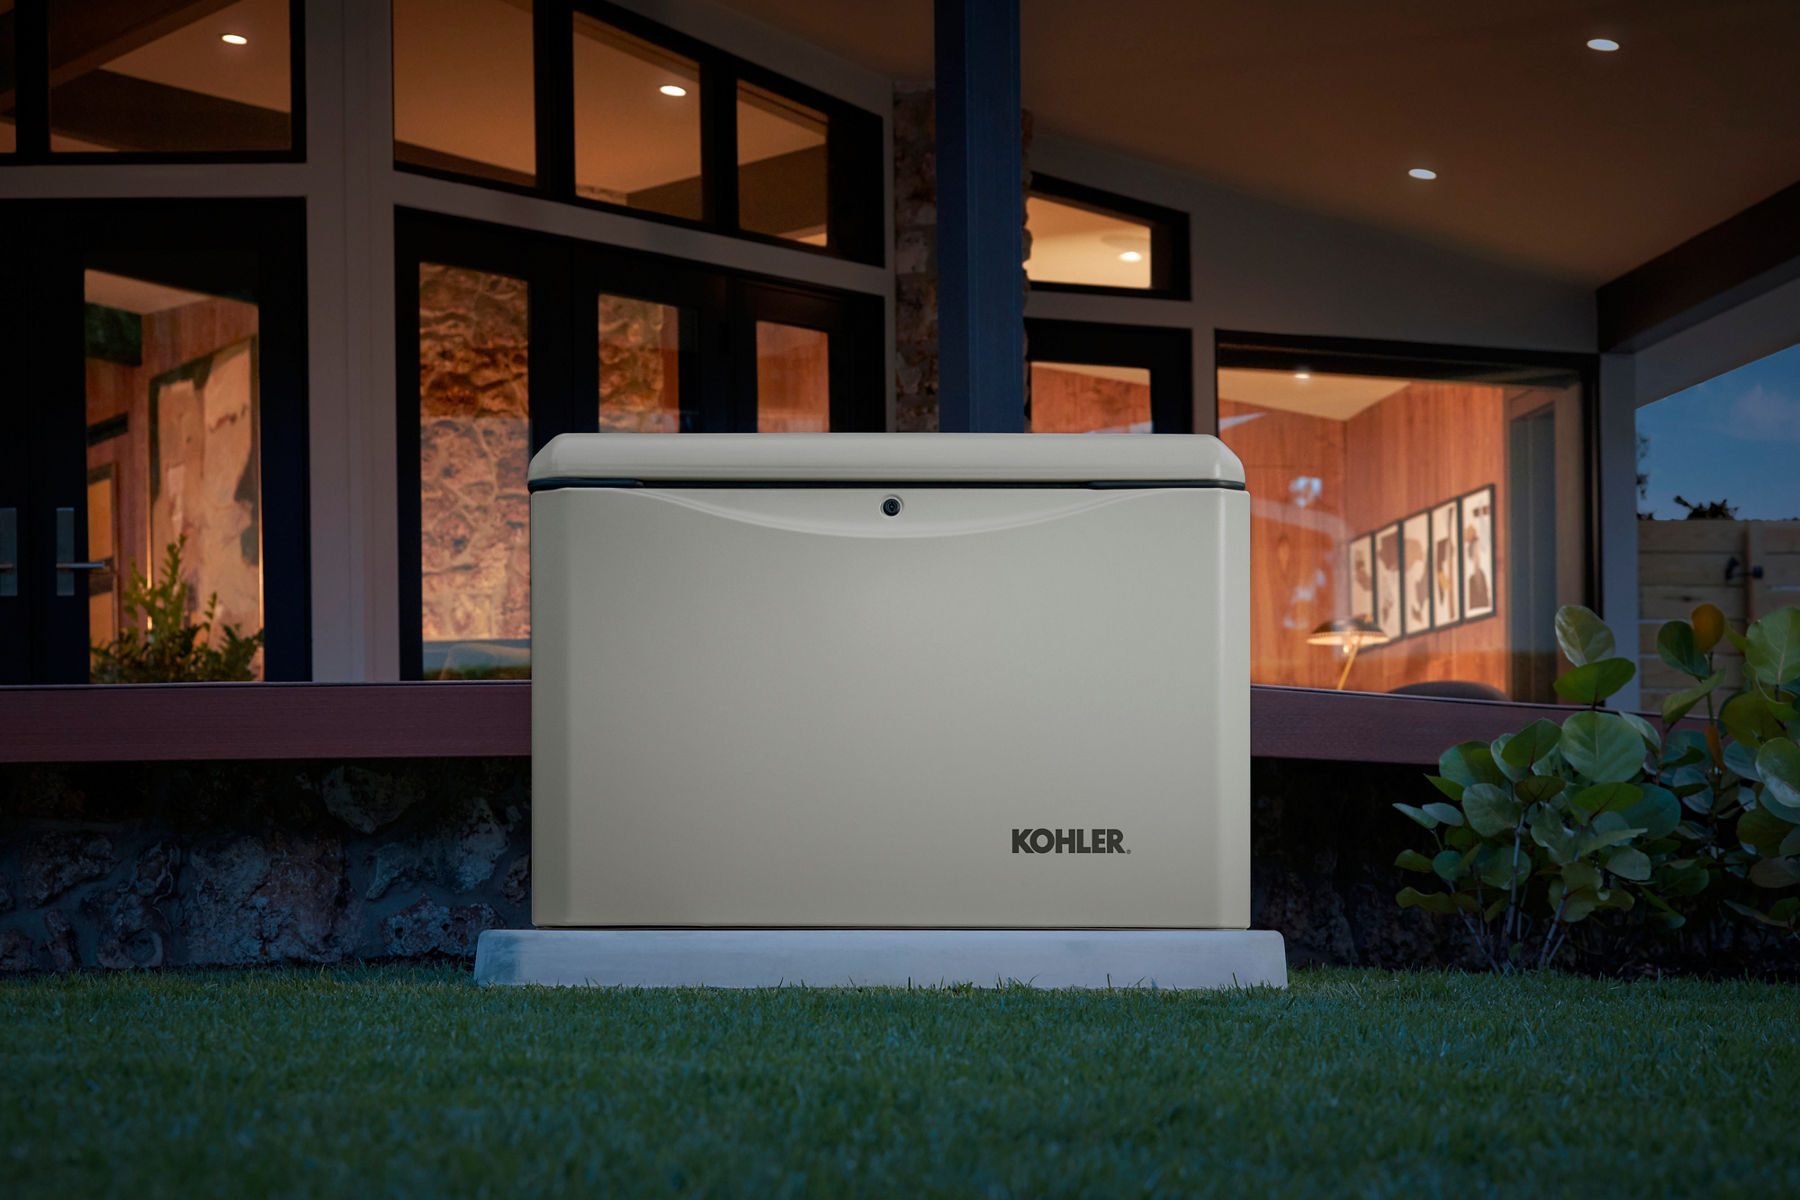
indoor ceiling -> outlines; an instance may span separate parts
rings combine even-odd
[[[1242,0],[1028,0],[1022,3],[1023,100],[1041,129],[1174,168],[1234,189],[1394,229],[1569,280],[1595,284],[1611,279],[1800,179],[1800,107],[1793,95],[1800,12],[1797,0],[1510,0],[1482,5],[1425,0],[1288,0],[1280,5]],[[725,0],[734,8],[899,80],[928,80],[932,73],[932,0],[820,4],[815,0]],[[1617,52],[1595,52],[1584,44],[1596,36],[1617,40]],[[1428,183],[1407,177],[1414,166],[1438,172]]]
[[[1283,370],[1222,368],[1216,372],[1219,399],[1338,421],[1345,421],[1409,385],[1410,380],[1400,378],[1293,372]],[[1249,419],[1249,413],[1239,419]]]

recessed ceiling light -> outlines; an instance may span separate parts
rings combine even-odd
[[[221,34],[221,40],[228,44],[238,46],[246,45],[248,40],[244,35],[233,33]]]
[[[1308,381],[1312,377],[1309,371],[1303,369],[1295,372],[1293,377],[1298,381]]]
[[[1414,167],[1407,172],[1412,178],[1422,180],[1432,180],[1437,178],[1437,172],[1431,169]]]
[[[1135,263],[1142,260],[1142,254],[1135,250],[1127,250],[1118,255],[1122,261]]]
[[[672,84],[665,84],[660,87],[660,92],[664,95],[674,97],[682,97],[687,94],[687,90],[683,87]]]
[[[1620,50],[1620,45],[1617,41],[1606,38],[1595,38],[1587,41],[1586,46],[1594,51],[1609,52]]]

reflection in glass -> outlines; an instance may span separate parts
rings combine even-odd
[[[1030,236],[1026,273],[1031,281],[1145,289],[1152,287],[1152,265],[1151,225],[1110,212],[1032,193],[1026,200],[1027,226]]]
[[[162,584],[171,548],[177,551],[187,601],[175,620],[190,628],[206,622],[209,601],[216,599],[210,632],[197,642],[222,650],[226,625],[251,638],[263,629],[258,349],[259,309],[255,303],[174,286],[184,264],[174,262],[162,278],[90,269],[85,273],[87,475],[86,510],[88,558],[106,565],[81,577],[86,582],[96,681],[182,681],[229,677],[191,655],[171,657],[145,646],[146,634],[167,645],[169,632],[126,598],[136,576]],[[261,678],[261,650],[231,675]]]
[[[766,234],[822,246],[827,243],[828,182],[827,161],[827,118],[821,112],[741,81],[737,91],[739,227],[746,231]]]
[[[1672,620],[1688,620],[1699,599],[1717,605],[1731,627],[1742,633],[1748,622],[1800,600],[1800,488],[1793,467],[1800,459],[1800,344],[1773,353],[1636,409],[1638,619],[1646,631]],[[1648,640],[1638,656],[1641,708],[1654,712],[1667,696],[1692,686],[1693,680],[1665,663]],[[1728,641],[1711,652],[1714,666],[1727,674],[1721,695],[1743,685],[1743,655]],[[1729,570],[1732,558],[1750,569]]]
[[[292,146],[292,112],[289,0],[240,0],[236,3],[192,5],[193,19],[146,20],[127,6],[97,5],[79,0],[51,0],[49,14],[51,150],[61,152],[129,151],[146,152],[281,151]]]
[[[393,0],[394,137],[396,162],[527,186],[535,181],[535,87],[533,69],[533,20],[530,0]]]
[[[683,344],[681,310],[675,307],[626,297],[602,294],[598,301],[599,365],[599,430],[603,432],[680,432],[694,428],[694,414],[684,411],[680,398],[680,367]]]
[[[574,18],[575,176],[578,196],[695,220],[702,218],[700,123],[701,90],[697,63],[579,13]]]
[[[426,678],[451,679],[526,677],[529,673],[529,538],[527,472],[530,450],[528,379],[528,288],[524,279],[425,262],[419,279],[421,536],[423,670]]]
[[[759,432],[824,432],[830,429],[829,336],[826,332],[759,320],[756,324],[757,367],[757,427]]]
[[[1218,372],[1220,436],[1242,460],[1251,497],[1252,677],[1255,683],[1334,688],[1343,668],[1341,649],[1308,643],[1310,633],[1333,620],[1366,619],[1391,640],[1361,649],[1344,684],[1350,690],[1436,689],[1440,693],[1554,702],[1555,650],[1552,632],[1556,606],[1585,598],[1580,386],[1568,375],[1501,371],[1482,379],[1453,381],[1309,371],[1221,368]]]
[[[1057,433],[1105,432],[1114,433],[1147,433],[1152,431],[1150,383],[1150,370],[1143,368],[1032,361],[1031,366],[1028,432]]]

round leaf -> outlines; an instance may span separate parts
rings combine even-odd
[[[1661,710],[1665,725],[1673,725],[1680,720],[1702,699],[1723,683],[1726,677],[1724,671],[1718,671],[1693,687],[1664,697]]]
[[[1626,879],[1641,882],[1648,880],[1651,874],[1651,864],[1649,859],[1642,851],[1627,847],[1612,852],[1605,860],[1606,869],[1614,874]]]
[[[1620,716],[1637,731],[1644,740],[1647,748],[1652,755],[1660,754],[1663,745],[1661,736],[1651,724],[1635,712],[1619,712]]]
[[[1463,799],[1463,812],[1470,828],[1483,837],[1492,837],[1510,832],[1518,821],[1519,809],[1502,788],[1491,784],[1476,784],[1466,789]]]
[[[1439,802],[1423,805],[1423,812],[1450,826],[1460,826],[1464,824],[1462,813],[1451,805]]]
[[[1563,727],[1560,749],[1566,761],[1580,773],[1596,783],[1623,782],[1634,778],[1641,770],[1645,757],[1644,743],[1636,731],[1615,714],[1599,712],[1580,712],[1568,718]]]
[[[1737,838],[1762,856],[1773,856],[1777,854],[1784,839],[1794,826],[1764,809],[1753,809],[1743,813],[1737,823]]]
[[[1765,802],[1773,801],[1772,807],[1781,815],[1791,812],[1797,814],[1791,820],[1800,820],[1800,746],[1787,737],[1777,737],[1766,741],[1757,752],[1756,767],[1764,786],[1763,795]]]
[[[1559,647],[1571,663],[1578,667],[1613,655],[1616,642],[1611,631],[1597,615],[1583,606],[1571,605],[1560,608],[1555,619],[1555,630]]]
[[[1684,621],[1669,621],[1660,628],[1657,639],[1658,652],[1663,661],[1676,670],[1698,679],[1704,678],[1711,672],[1703,653],[1699,649],[1694,628]]]
[[[1450,747],[1439,757],[1440,776],[1466,786],[1482,782],[1501,784],[1506,783],[1506,777],[1493,760],[1491,748],[1486,742],[1470,741]]]
[[[1394,865],[1402,869],[1424,873],[1432,873],[1432,860],[1415,850],[1411,849],[1405,849],[1396,857]]]
[[[1729,734],[1737,741],[1759,749],[1765,741],[1782,737],[1784,731],[1782,722],[1793,719],[1794,713],[1792,707],[1773,700],[1757,690],[1748,690],[1731,697],[1720,710],[1720,719]]]
[[[1453,884],[1462,872],[1464,856],[1454,850],[1444,850],[1431,859],[1431,867],[1435,874],[1446,882]]]
[[[1401,803],[1394,803],[1393,807],[1426,829],[1433,830],[1438,826],[1439,820],[1417,807]]]
[[[1515,788],[1517,795],[1527,804],[1547,804],[1566,789],[1566,781],[1556,776],[1534,775],[1519,782]]]
[[[1800,608],[1788,607],[1770,613],[1753,623],[1746,632],[1746,665],[1763,683],[1778,686],[1800,678]]]
[[[1570,801],[1570,807],[1578,812],[1593,814],[1608,812],[1622,813],[1637,804],[1643,797],[1642,790],[1634,785],[1618,782],[1611,782],[1596,785],[1579,791]]]
[[[1708,603],[1696,607],[1691,614],[1691,623],[1696,649],[1703,654],[1711,652],[1724,636],[1727,626],[1724,615],[1718,607]]]
[[[1671,791],[1655,785],[1644,785],[1642,800],[1625,811],[1624,818],[1628,825],[1644,829],[1644,838],[1651,840],[1665,837],[1674,831],[1681,821],[1680,803]]]
[[[1545,719],[1539,719],[1508,739],[1501,752],[1509,767],[1528,769],[1556,748],[1561,736],[1561,729],[1555,722]]]
[[[1749,872],[1750,881],[1761,887],[1772,889],[1786,888],[1800,881],[1800,862],[1787,858],[1766,858],[1755,864]]]
[[[1635,676],[1636,666],[1630,660],[1614,657],[1577,667],[1555,679],[1553,686],[1558,694],[1575,703],[1586,705],[1598,704],[1614,694]]]

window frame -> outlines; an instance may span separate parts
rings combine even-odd
[[[118,165],[145,164],[298,163],[306,162],[306,117],[305,0],[289,0],[290,146],[284,150],[162,151],[52,151],[50,147],[51,121],[49,67],[49,0],[16,0],[14,8],[15,150],[0,154],[0,166],[105,164]]]
[[[1025,322],[1027,344],[1026,370],[1036,361],[1054,361],[1149,369],[1151,376],[1151,434],[1192,434],[1195,428],[1192,345],[1192,330],[1186,326],[1131,325],[1043,318],[1027,318]]]
[[[1603,489],[1601,485],[1600,356],[1596,353],[1503,348],[1365,338],[1260,333],[1215,328],[1211,420],[1217,430],[1219,417],[1217,373],[1221,369],[1307,370],[1320,373],[1370,375],[1423,380],[1496,382],[1496,374],[1520,372],[1520,383],[1528,382],[1534,371],[1576,376],[1579,388],[1582,485],[1585,500],[1581,588],[1586,605],[1604,613]],[[1433,697],[1433,703],[1457,702]]]
[[[529,185],[392,159],[394,170],[537,197],[581,207],[874,266],[885,266],[884,117],[603,0],[534,0],[532,9],[535,135],[535,181]],[[697,220],[580,196],[575,191],[576,132],[574,115],[573,20],[578,13],[694,61],[699,68],[701,113],[700,168],[703,216]],[[823,247],[740,228],[737,198],[737,84],[740,80],[817,110],[827,117],[827,242]]]
[[[1191,300],[1191,275],[1189,217],[1188,212],[1143,201],[1059,177],[1033,172],[1026,193],[1089,209],[1107,212],[1147,224],[1151,233],[1151,287],[1139,288],[1029,280],[1032,292],[1166,299],[1185,301]]]
[[[399,659],[401,680],[423,681],[418,265],[429,261],[523,278],[529,287],[527,396],[532,454],[562,432],[594,432],[598,425],[598,387],[599,332],[588,304],[598,294],[623,295],[697,310],[698,344],[694,357],[700,429],[711,432],[755,432],[755,320],[769,320],[822,330],[834,336],[829,370],[833,429],[875,432],[885,430],[883,299],[879,296],[785,281],[700,262],[402,207],[395,210],[395,398],[398,543]]]

